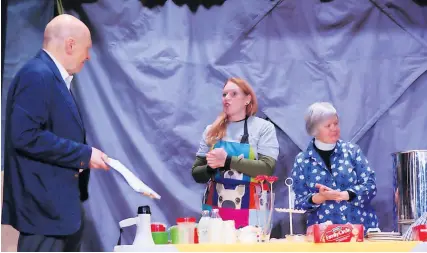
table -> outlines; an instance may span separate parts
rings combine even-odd
[[[129,245],[116,246],[114,251],[119,252],[142,252],[146,251],[165,252],[204,252],[208,251],[235,252],[266,252],[264,251],[273,252],[356,252],[360,251],[367,252],[427,252],[427,242],[403,241],[394,241],[390,242],[363,242],[359,243],[355,242],[343,243],[317,243],[295,242],[277,242],[248,244],[183,244],[157,245],[153,247],[136,247]]]

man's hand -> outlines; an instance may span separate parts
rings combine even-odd
[[[224,165],[227,157],[227,152],[222,148],[216,148],[206,154],[206,158],[208,166],[214,169],[225,166]]]
[[[109,166],[105,163],[106,159],[108,159],[108,156],[101,151],[93,147],[92,148],[92,153],[89,165],[90,170],[91,169],[100,169],[109,170]]]

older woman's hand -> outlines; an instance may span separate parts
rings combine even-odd
[[[315,187],[319,189],[319,193],[322,194],[327,191],[332,191],[334,190],[324,185],[317,183],[316,182]]]
[[[319,192],[318,193],[313,195],[312,201],[317,204],[321,204],[325,202],[327,200],[334,200],[339,198],[340,194],[339,192],[332,189],[324,185],[316,183],[315,187],[319,189]]]
[[[350,199],[347,191],[342,192],[340,191],[334,190],[324,185],[320,184],[316,184],[315,187],[319,189],[319,193],[314,195],[312,199],[313,202],[317,204],[321,204],[327,200],[341,201]]]
[[[227,156],[227,152],[222,148],[216,148],[206,154],[206,158],[208,166],[214,169],[221,167],[224,167]]]

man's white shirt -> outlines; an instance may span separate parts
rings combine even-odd
[[[60,72],[61,76],[66,84],[67,87],[69,91],[70,89],[71,82],[73,78],[73,76],[71,75],[69,75],[65,68],[62,65],[62,64],[57,61],[54,56],[47,51],[48,50],[43,49],[49,56],[53,61]]]

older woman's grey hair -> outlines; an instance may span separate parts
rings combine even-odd
[[[317,128],[319,124],[325,120],[329,119],[330,117],[338,115],[336,110],[332,104],[328,102],[317,102],[313,104],[307,109],[304,119],[305,119],[307,133],[312,136],[316,136],[317,134]]]

